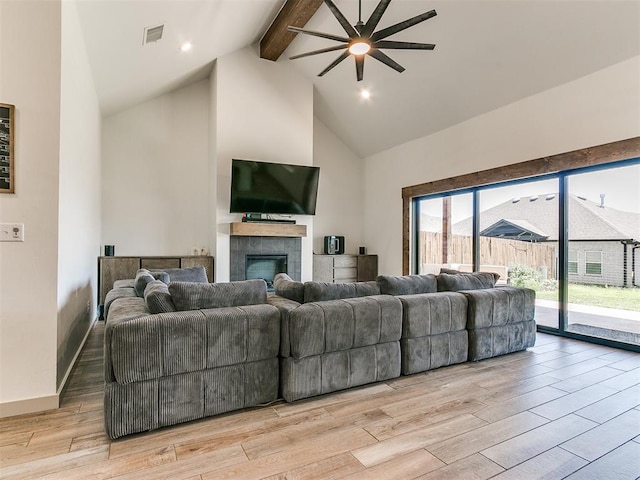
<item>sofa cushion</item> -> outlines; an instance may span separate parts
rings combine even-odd
[[[119,298],[129,297],[138,298],[134,289],[132,285],[132,287],[128,287],[114,288],[108,292],[105,297],[104,304],[104,318],[107,318],[110,306],[113,301]]]
[[[239,281],[227,283],[218,283],[170,282],[168,289],[176,309],[180,311],[227,307],[262,304],[266,303],[267,297],[266,281],[260,279],[252,279],[254,280]]]
[[[154,278],[148,270],[144,269],[139,269],[134,280],[134,288],[135,292],[138,297],[143,297],[145,288],[148,283],[154,280]]]
[[[147,284],[144,293],[144,297],[147,307],[152,314],[170,312],[174,312],[176,310],[169,292],[167,284],[159,280],[153,280]]]
[[[298,359],[330,352],[395,341],[400,340],[402,327],[402,307],[398,298],[386,295],[379,295],[318,302],[306,303],[291,311],[289,317],[288,331],[283,333],[289,336],[289,355]]]
[[[437,290],[437,285],[436,276],[432,274],[416,275],[394,276],[382,275],[378,276],[376,280],[382,294],[395,295],[393,296],[427,293],[435,293]]]
[[[336,283],[314,282],[305,282],[304,287],[304,303],[316,302],[321,301],[354,298],[376,295],[380,295],[380,290],[376,282],[372,281],[370,282]]]
[[[169,275],[169,282],[185,282],[208,283],[208,280],[206,270],[202,265],[197,267],[166,269],[162,271]]]
[[[122,279],[114,281],[113,285],[113,289],[120,288],[133,288],[134,286],[134,279]]]
[[[448,291],[475,290],[495,287],[495,284],[500,275],[495,273],[487,272],[476,272],[472,273],[466,273],[450,274],[442,273],[437,276],[437,291]]]
[[[304,303],[304,283],[295,281],[285,273],[279,273],[274,278],[274,290],[276,295],[292,300],[299,303]]]

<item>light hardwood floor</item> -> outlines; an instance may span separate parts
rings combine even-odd
[[[110,441],[104,433],[102,406],[102,351],[103,323],[97,323],[73,372],[60,409],[0,420],[0,479],[180,479],[192,480],[235,479],[486,479],[566,478],[577,479],[634,479],[640,476],[640,355],[539,333],[535,348],[502,357],[445,368],[290,404],[283,402]]]

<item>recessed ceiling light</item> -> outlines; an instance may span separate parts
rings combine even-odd
[[[361,91],[360,89],[360,94],[361,98],[366,100],[370,99],[371,94],[369,90],[367,89],[362,89]]]
[[[192,45],[190,42],[186,42],[182,44],[180,48],[182,52],[186,52],[192,49]]]

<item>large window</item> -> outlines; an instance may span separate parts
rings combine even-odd
[[[614,164],[570,170],[529,180],[521,180],[468,188],[462,193],[443,193],[414,200],[414,228],[420,232],[415,237],[416,264],[418,273],[437,273],[442,266],[463,270],[490,271],[500,273],[500,282],[536,289],[536,318],[539,328],[556,330],[560,333],[601,339],[640,347],[640,160],[634,159]]]

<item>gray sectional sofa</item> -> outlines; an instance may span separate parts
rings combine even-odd
[[[151,277],[146,283],[143,297],[136,296],[134,282],[119,282],[109,295],[104,344],[105,395],[104,400],[106,434],[112,439],[131,434],[273,401],[278,398],[279,376],[278,353],[280,342],[280,314],[277,308],[267,303],[266,283],[262,280],[217,284],[171,281],[168,285]],[[141,279],[140,271],[135,282]]]
[[[496,277],[489,273],[443,273],[436,275],[379,276],[376,281],[339,284],[293,281],[285,274],[278,274],[274,281],[275,293],[268,295],[263,279],[209,285],[203,268],[159,271],[140,270],[135,279],[117,281],[105,300],[106,326],[104,344],[105,380],[105,424],[108,435],[113,438],[282,399],[292,401],[467,361],[475,361],[528,348],[535,343],[534,290],[495,285]]]

